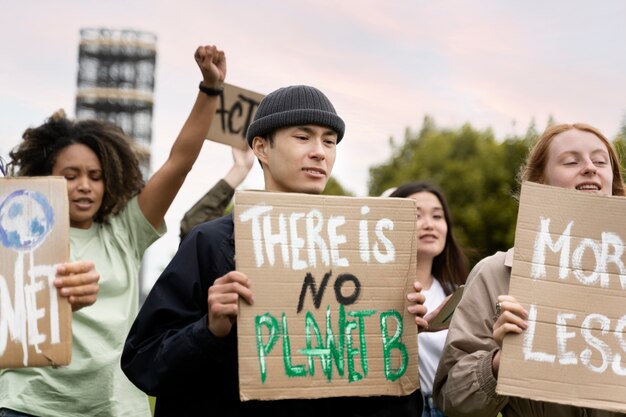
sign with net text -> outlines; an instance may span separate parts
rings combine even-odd
[[[62,178],[49,177],[41,178],[8,178],[0,178],[0,368],[60,365],[66,365],[70,363],[72,344],[71,321],[71,307],[67,299],[60,297],[53,283],[56,276],[56,264],[69,261],[69,213],[66,181]]]

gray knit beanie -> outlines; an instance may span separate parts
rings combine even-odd
[[[319,90],[313,87],[304,85],[295,85],[281,88],[265,96],[260,103],[254,117],[254,121],[249,125],[246,136],[248,144],[252,146],[253,137],[259,136],[263,137],[279,128],[299,125],[312,124],[330,128],[337,133],[337,144],[343,139],[345,128],[344,121],[338,116],[330,100]]]

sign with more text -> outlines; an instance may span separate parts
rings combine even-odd
[[[248,146],[246,139],[246,134],[248,127],[252,122],[257,109],[264,95],[229,84],[225,83],[223,92],[219,97],[218,107],[215,114],[206,138],[210,140],[246,150]]]
[[[522,187],[516,233],[510,292],[529,312],[528,327],[522,334],[505,337],[501,357],[497,389],[497,393],[550,402],[622,412],[626,412],[626,289],[626,255],[623,250],[626,237],[626,198],[597,195],[578,191],[525,182]]]
[[[413,315],[407,312],[407,293],[412,292],[416,274],[416,207],[413,199],[371,197],[361,198],[253,191],[237,192],[235,196],[234,220],[235,226],[236,269],[250,277],[255,305],[240,301],[240,311],[237,323],[240,397],[243,401],[255,399],[317,398],[349,396],[408,395],[419,387],[418,368],[417,331]]]
[[[69,214],[66,180],[58,177],[39,178],[0,178],[0,368],[11,368],[37,366],[66,365],[70,363],[72,346],[71,307],[67,299],[60,297],[53,283],[56,276],[56,264],[69,261]]]

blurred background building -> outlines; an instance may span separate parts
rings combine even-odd
[[[156,45],[156,35],[146,32],[124,29],[94,28],[85,28],[80,30],[76,102],[75,114],[77,119],[94,119],[107,120],[116,124],[133,140],[136,147],[144,179],[148,178],[151,172],[150,161],[150,148],[152,137],[153,96],[155,81]],[[140,302],[144,301],[144,267],[140,272]]]
[[[134,141],[138,148],[144,177],[147,178],[150,172],[150,148],[152,133],[153,95],[155,80],[156,48],[156,34],[126,29],[122,30],[103,28],[82,28],[79,49],[76,103],[75,115],[79,119],[98,119],[111,121],[121,127]]]

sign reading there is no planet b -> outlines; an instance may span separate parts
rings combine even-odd
[[[237,321],[240,398],[244,401],[254,399],[315,398],[349,396],[408,395],[419,387],[417,331],[413,315],[407,312],[407,293],[412,292],[416,274],[416,202],[411,199],[373,197],[362,198],[248,191],[238,191],[235,196],[234,220],[235,226],[236,269],[249,277],[254,295],[254,305],[240,302],[240,313]]]

